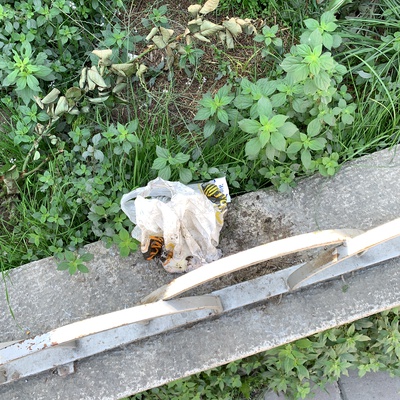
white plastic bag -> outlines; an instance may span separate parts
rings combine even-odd
[[[226,196],[218,190],[208,190],[208,192],[217,192],[217,196],[206,196],[201,189],[202,185],[193,185],[189,187],[177,182],[166,181],[160,178],[156,178],[145,187],[139,188],[123,196],[121,200],[121,207],[124,212],[136,226],[132,232],[132,237],[141,242],[141,250],[147,260],[159,257],[165,269],[169,272],[186,272],[197,268],[204,264],[215,260],[221,257],[221,251],[217,248],[219,241],[219,234],[223,224],[223,216],[226,210]],[[207,183],[205,188],[213,188]]]

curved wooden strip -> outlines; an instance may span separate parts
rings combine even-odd
[[[351,257],[364,252],[373,247],[400,236],[400,218],[394,220],[367,231],[347,240],[346,243],[334,249],[328,250],[319,254],[317,258],[303,265],[291,274],[288,278],[287,282],[290,289],[295,289],[310,278],[332,266],[337,264]]]
[[[39,335],[32,339],[27,339],[10,345],[0,350],[0,366],[6,363],[55,346],[63,345],[84,337],[115,328],[164,316],[196,310],[209,309],[216,313],[222,312],[223,308],[219,296],[205,295],[203,296],[196,296],[168,301],[161,301],[150,304],[137,306],[130,308],[109,313],[73,323],[53,330],[45,334]]]
[[[142,300],[140,304],[145,304],[164,299],[170,299],[186,291],[217,278],[259,263],[265,261],[301,251],[318,247],[342,243],[354,236],[356,236],[363,231],[357,230],[324,230],[290,237],[272,242],[226,257],[205,265],[176,279],[154,291]]]

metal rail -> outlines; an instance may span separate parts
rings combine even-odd
[[[211,270],[214,276],[221,276],[222,271],[226,274],[270,258],[299,251],[322,246],[336,244],[336,250],[324,250],[310,263],[298,265],[202,296],[196,296],[167,301],[163,300],[122,310],[76,322],[30,339],[0,344],[0,385],[51,369],[58,369],[59,374],[64,375],[74,372],[74,361],[148,337],[242,307],[303,287],[400,256],[400,218],[358,235],[359,231],[325,231],[296,236],[257,247],[217,261],[200,268],[208,271],[201,282],[194,280],[193,276],[198,277],[198,269],[176,279],[166,286],[174,288],[174,281],[182,282],[182,278],[186,278],[187,287],[179,286],[179,294],[210,279],[210,266],[217,264],[217,270]],[[176,295],[162,291],[165,297]]]

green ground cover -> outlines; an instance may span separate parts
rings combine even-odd
[[[92,256],[83,250],[83,245],[98,240],[118,246],[123,256],[138,248],[130,237],[131,224],[119,208],[120,196],[158,176],[186,183],[226,175],[233,195],[271,186],[281,191],[290,190],[301,177],[316,173],[332,177],[345,161],[399,143],[399,104],[400,5],[392,0],[371,3],[361,0],[321,2],[242,0],[236,2],[211,0],[196,5],[186,2],[164,4],[160,2],[33,0],[10,2],[0,0],[0,122],[0,269],[4,278],[8,270],[34,260],[53,255],[59,259],[58,268],[72,274],[89,272],[85,264]],[[184,392],[202,385],[210,391],[198,398],[216,398],[212,387],[219,387],[225,398],[233,398],[228,389],[245,396],[263,380],[271,389],[286,390],[299,397],[306,394],[308,373],[299,365],[309,366],[299,353],[292,353],[297,364],[269,368],[278,371],[270,380],[268,362],[281,362],[285,348],[222,368],[218,373],[206,373],[135,398],[197,398],[193,397],[175,397],[167,390]],[[327,376],[334,377],[346,370],[346,364],[335,350],[338,363]],[[331,346],[339,345],[347,331],[343,328],[329,338]],[[345,361],[353,366],[370,365],[373,370],[382,364],[358,359]],[[295,386],[286,382],[291,370],[299,379]],[[309,340],[318,347],[327,344],[320,336]],[[368,321],[377,329],[383,316]],[[389,318],[397,324],[397,312]]]

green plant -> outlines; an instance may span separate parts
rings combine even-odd
[[[192,179],[192,174],[190,169],[183,167],[190,160],[190,156],[181,152],[174,155],[171,154],[169,150],[158,146],[156,148],[157,159],[156,157],[153,162],[152,169],[159,171],[157,175],[165,180],[170,180],[173,170],[177,170],[179,174],[179,180],[183,183],[189,183]]]
[[[278,25],[273,25],[275,26],[270,27],[266,25],[262,29],[262,33],[257,34],[253,39],[257,42],[261,42],[264,44],[264,48],[262,50],[262,57],[266,57],[271,54],[273,54],[271,47],[275,48],[279,53],[281,52],[283,47],[283,43],[282,39],[276,36],[279,29]]]
[[[200,49],[194,48],[193,45],[186,45],[184,46],[180,46],[178,52],[179,50],[180,55],[179,62],[179,67],[185,71],[188,76],[191,76],[192,74],[190,70],[187,65],[188,62],[192,66],[196,67],[200,59],[203,55],[204,51]]]
[[[270,180],[281,192],[294,185],[295,175],[312,173],[318,170],[325,175],[333,175],[337,169],[338,153],[341,149],[338,139],[352,125],[356,108],[345,86],[338,87],[347,71],[345,67],[336,62],[330,52],[324,51],[324,46],[335,47],[340,43],[340,36],[330,34],[337,27],[333,13],[323,13],[320,23],[312,19],[304,21],[309,28],[301,37],[301,43],[292,47],[290,51],[276,67],[276,79],[263,78],[253,82],[244,77],[234,95],[228,85],[221,88],[214,98],[209,93],[199,102],[200,108],[194,120],[205,120],[204,133],[206,137],[229,127],[235,129],[239,128],[248,135],[245,151],[248,160],[259,166],[259,174]],[[275,30],[267,29],[263,37],[270,46]]]
[[[199,103],[202,107],[198,111],[194,119],[196,121],[201,121],[206,120],[203,131],[205,139],[214,133],[218,126],[222,126],[229,127],[229,120],[236,118],[236,113],[232,113],[233,109],[228,107],[234,99],[234,95],[231,92],[229,86],[223,86],[213,97],[208,93],[202,97]]]
[[[78,271],[84,273],[88,273],[89,271],[87,267],[84,263],[90,261],[94,258],[93,254],[89,253],[76,254],[76,253],[69,251],[65,251],[57,256],[60,261],[57,268],[59,271],[68,270],[70,275],[74,274]]]
[[[39,53],[34,57],[32,48],[29,42],[23,42],[16,50],[12,50],[14,54],[12,60],[6,55],[0,56],[0,70],[3,76],[2,85],[4,87],[15,86],[15,92],[19,98],[21,98],[25,104],[29,103],[33,97],[41,92],[40,83],[38,78],[47,81],[51,81],[56,78],[52,71],[47,60],[47,55],[43,52]]]

